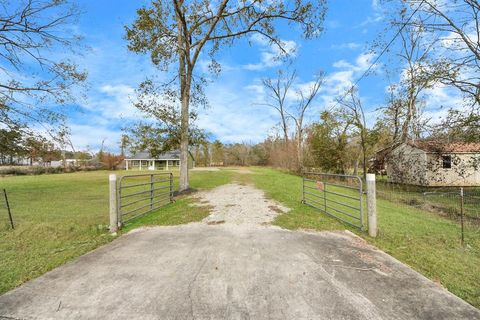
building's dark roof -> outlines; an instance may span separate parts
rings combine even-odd
[[[173,150],[171,151],[167,151],[157,155],[156,157],[153,157],[150,152],[146,151],[141,151],[126,158],[127,159],[144,159],[169,160],[179,160],[180,158],[180,150]]]

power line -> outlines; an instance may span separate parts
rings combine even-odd
[[[349,94],[351,90],[357,86],[360,81],[364,79],[373,67],[380,59],[381,57],[388,49],[393,43],[403,30],[406,27],[413,17],[418,11],[424,2],[426,0],[422,0],[406,21],[402,23],[402,25],[397,31],[394,36],[380,53],[363,73],[354,83],[348,90],[346,90],[339,100],[343,99]],[[333,110],[338,104],[338,99],[335,104],[331,107],[329,111]]]

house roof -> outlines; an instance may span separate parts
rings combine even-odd
[[[407,146],[408,145],[426,152],[433,153],[480,153],[480,143],[464,143],[460,142],[450,143],[444,143],[437,141],[432,141],[418,140],[416,141],[411,141],[407,142]],[[403,143],[395,143],[378,151],[377,150],[375,157],[377,160],[383,158]]]
[[[156,157],[153,157],[151,153],[148,151],[141,151],[131,156],[126,158],[127,159],[137,159],[135,160],[143,159],[148,160],[146,159],[167,160],[179,160],[180,158],[180,150],[170,150],[172,151],[167,151],[157,155]]]
[[[450,143],[444,143],[436,141],[423,141],[419,140],[414,142],[412,141],[408,142],[408,145],[412,146],[424,151],[429,152],[449,152],[456,153],[454,152],[461,153],[476,153],[480,152],[480,143],[464,143],[460,142]]]

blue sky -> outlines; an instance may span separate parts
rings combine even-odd
[[[97,150],[103,139],[108,150],[117,151],[121,129],[125,124],[143,117],[132,105],[133,91],[146,75],[159,74],[147,57],[128,52],[124,36],[124,25],[131,23],[135,17],[135,10],[147,1],[106,0],[102,1],[85,1],[80,2],[85,14],[80,18],[78,30],[85,38],[85,44],[91,48],[78,61],[89,73],[87,100],[79,103],[75,109],[69,112],[69,122],[72,132],[72,140],[76,149]],[[320,112],[331,106],[333,100],[346,87],[363,73],[375,56],[368,52],[368,46],[385,26],[384,18],[376,0],[360,0],[356,1],[339,0],[329,1],[324,33],[318,39],[304,41],[295,30],[282,30],[280,37],[297,48],[294,65],[299,73],[298,86],[306,85],[319,70],[326,72],[326,81],[308,116],[309,121],[318,119]],[[221,51],[217,57],[223,68],[222,73],[210,83],[206,90],[210,105],[209,109],[199,110],[198,125],[223,142],[259,142],[274,132],[273,127],[278,123],[274,111],[254,104],[263,100],[261,78],[272,76],[285,66],[270,57],[276,50],[256,37],[239,42],[234,46]],[[360,92],[371,123],[375,119],[375,110],[386,100],[385,89],[388,84],[386,77],[381,73],[379,68],[377,73],[360,82]],[[201,60],[198,68],[204,68],[206,61]]]

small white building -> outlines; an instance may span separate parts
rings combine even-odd
[[[401,183],[425,186],[480,186],[480,143],[440,143],[432,141],[414,141],[416,142],[400,143],[378,152],[376,156],[383,153],[384,159],[384,165],[389,181],[396,183]]]
[[[161,153],[154,157],[150,152],[146,151],[142,151],[135,154],[129,157],[125,158],[125,170],[168,170],[175,169],[179,168],[180,164],[180,150],[174,150]],[[189,152],[188,168],[193,168],[195,164],[194,159],[191,153]]]

